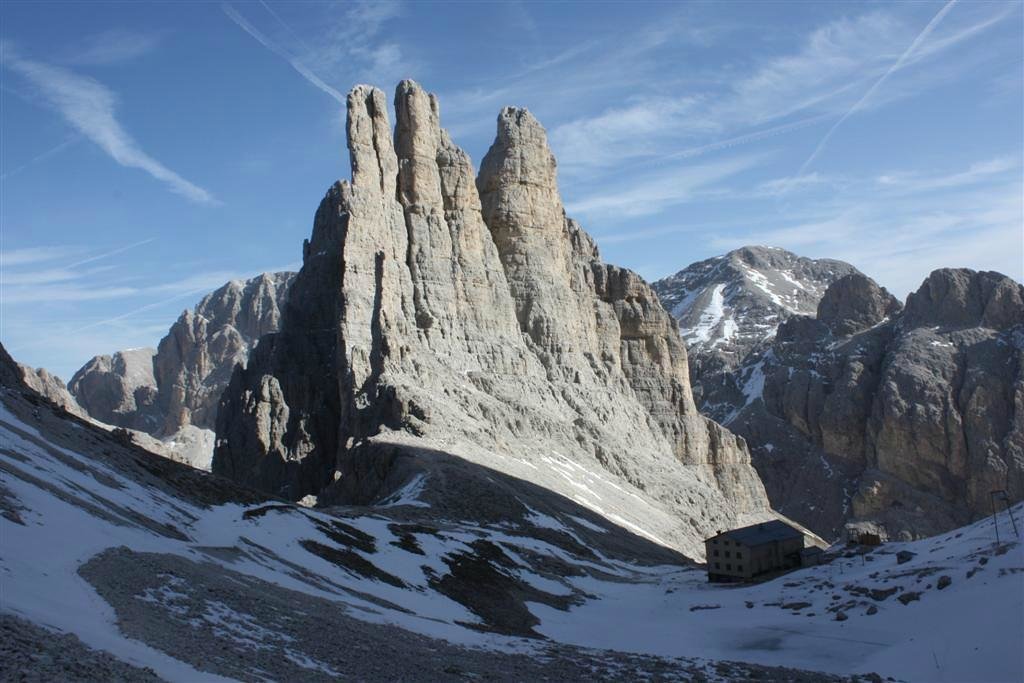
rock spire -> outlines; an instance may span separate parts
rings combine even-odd
[[[703,535],[741,519],[771,515],[743,441],[697,413],[688,384],[686,353],[673,322],[647,284],[633,272],[603,263],[592,240],[564,211],[558,190],[556,168],[542,125],[525,109],[506,108],[499,114],[497,136],[476,179],[470,160],[441,127],[438,99],[410,80],[397,87],[393,138],[382,91],[364,85],[352,89],[347,102],[352,181],[335,183],[321,203],[277,333],[263,336],[245,368],[238,366],[219,406],[214,471],[296,500],[313,494],[325,502],[373,503],[416,481],[425,488],[424,500],[452,514],[502,515],[487,495],[488,471],[511,475],[598,511],[629,529],[699,557]]]

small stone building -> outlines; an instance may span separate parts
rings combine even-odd
[[[705,541],[708,578],[709,582],[747,581],[762,574],[801,566],[801,552],[804,547],[804,533],[779,519],[733,530],[721,532]]]

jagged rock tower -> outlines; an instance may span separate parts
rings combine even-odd
[[[602,263],[591,237],[565,215],[557,187],[556,165],[541,124],[525,109],[505,108],[499,116],[497,136],[475,181],[471,161],[440,126],[438,99],[409,80],[396,88],[394,138],[381,90],[359,85],[348,94],[348,137],[353,181],[335,183],[321,203],[277,333],[263,337],[244,368],[239,365],[219,405],[214,471],[293,499],[316,494],[321,502],[376,503],[415,481],[424,502],[456,512],[501,518],[502,510],[490,501],[486,482],[500,476],[557,493],[636,532],[698,557],[702,536],[730,524],[770,514],[763,487],[751,465],[744,441],[697,413],[690,390],[685,349],[674,324],[646,283],[631,271]]]

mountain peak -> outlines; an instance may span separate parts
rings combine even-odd
[[[327,502],[370,502],[388,496],[418,476],[425,486],[423,497],[440,510],[462,509],[471,498],[481,514],[502,514],[486,500],[486,471],[497,471],[563,495],[581,495],[574,478],[554,475],[563,466],[587,475],[588,502],[652,539],[700,556],[703,534],[744,515],[770,515],[743,442],[698,414],[690,392],[685,346],[651,288],[634,273],[601,262],[591,238],[565,214],[558,189],[557,168],[543,127],[527,110],[508,107],[499,114],[495,139],[475,180],[469,158],[442,130],[437,99],[410,81],[396,89],[394,143],[380,90],[359,86],[347,99],[353,181],[328,194],[318,211],[278,334],[264,336],[245,367],[238,367],[220,403],[214,471],[296,500],[312,494]]]
[[[837,279],[857,272],[854,267],[842,261],[806,258],[777,247],[750,245],[695,263],[667,278],[655,282],[652,286],[678,323],[682,335],[688,346],[690,371],[695,396],[705,412],[717,420],[727,420],[734,412],[734,404],[743,402],[743,391],[729,375],[748,358],[757,354],[773,339],[780,324],[794,315],[814,315],[828,286]]]
[[[933,271],[925,280],[919,289],[908,296],[904,325],[912,326],[970,327],[981,326],[998,329],[1024,323],[1024,286],[1010,278],[995,271],[976,271],[964,268],[959,269],[946,268]]]
[[[885,289],[863,274],[856,272],[845,276],[833,282],[826,290],[817,308],[817,318],[827,324],[834,334],[844,336],[872,327],[900,311],[902,307],[899,301]]]

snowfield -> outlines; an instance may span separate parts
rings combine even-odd
[[[703,571],[661,567],[646,571],[636,570],[630,582],[600,582],[587,577],[573,582],[596,598],[567,613],[535,605],[543,634],[562,642],[670,656],[689,655],[791,666],[836,673],[875,672],[907,681],[1024,681],[1024,553],[1018,541],[996,547],[991,518],[946,535],[916,542],[887,544],[867,555],[836,559],[832,564],[796,571],[758,586],[708,586]],[[1002,539],[1014,536],[1005,512],[1000,517]],[[905,550],[916,554],[908,563],[897,564],[896,553]],[[1020,526],[1024,520],[1023,503],[1012,509]],[[947,575],[952,583],[939,590],[939,580]],[[918,596],[903,604],[899,596]]]
[[[530,511],[526,524],[425,523],[432,511],[416,498],[421,482],[414,482],[381,507],[319,511],[273,501],[206,503],[176,494],[155,477],[136,476],[96,455],[108,446],[78,423],[66,422],[56,438],[52,420],[34,417],[21,405],[0,409],[0,612],[77,637],[83,644],[173,681],[249,679],[326,680],[342,674],[364,679],[406,677],[399,654],[376,661],[344,659],[354,647],[374,651],[389,638],[361,641],[379,632],[409,649],[410,667],[459,662],[458,671],[512,678],[631,678],[643,670],[671,678],[699,674],[718,681],[744,675],[717,662],[739,662],[849,675],[872,672],[906,681],[1024,681],[1024,552],[1005,512],[999,518],[1000,546],[991,517],[939,538],[885,545],[865,554],[838,555],[830,564],[797,571],[756,586],[709,585],[701,568],[683,564],[649,564],[595,550],[590,539],[626,534],[613,520]],[[460,677],[448,668],[423,674],[424,678]],[[333,644],[323,635],[345,629],[349,635]],[[1018,525],[1024,527],[1024,504],[1013,509]],[[64,446],[79,439],[90,455]],[[762,676],[822,681],[774,672]],[[898,563],[900,550],[913,555]]]

